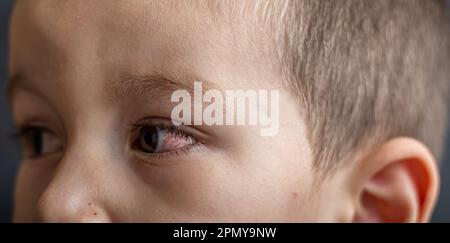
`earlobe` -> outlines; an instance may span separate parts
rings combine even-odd
[[[367,156],[359,164],[359,173],[354,173],[355,179],[361,185],[357,191],[356,200],[354,221],[359,222],[427,222],[431,215],[438,193],[439,178],[436,162],[431,153],[421,142],[410,138],[396,138],[387,142]]]

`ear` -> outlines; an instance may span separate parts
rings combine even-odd
[[[358,173],[354,173],[357,187],[354,220],[356,222],[427,222],[431,215],[438,195],[439,183],[439,177],[436,162],[431,153],[424,144],[414,139],[408,138],[395,138],[385,143],[367,156],[359,163]]]

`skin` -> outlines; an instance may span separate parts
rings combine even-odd
[[[217,18],[202,5],[163,1],[17,1],[11,26],[10,66],[11,76],[21,76],[12,82],[10,97],[13,115],[17,127],[35,124],[47,127],[53,134],[51,140],[62,148],[37,158],[24,155],[17,178],[15,198],[14,221],[71,222],[284,222],[292,221],[325,222],[378,221],[427,221],[437,196],[438,178],[434,160],[424,145],[414,139],[400,138],[355,156],[354,162],[318,183],[319,176],[314,171],[306,123],[299,104],[281,84],[282,76],[270,57],[271,53],[258,48],[268,44],[246,24],[237,25],[226,21],[234,17],[227,11]],[[261,138],[259,126],[192,126],[185,128],[205,141],[204,147],[157,158],[145,156],[132,147],[133,126],[143,119],[158,117],[170,121],[171,108],[170,93],[163,90],[158,97],[154,94],[112,95],[113,87],[120,87],[124,74],[151,74],[156,72],[164,74],[177,72],[183,77],[199,77],[216,89],[280,89],[280,126],[278,136]]]

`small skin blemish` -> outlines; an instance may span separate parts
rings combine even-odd
[[[297,192],[293,192],[292,195],[292,196],[295,200],[298,196],[298,193]]]
[[[91,206],[93,204],[89,202],[88,205],[89,206]]]
[[[96,216],[97,214],[98,213],[94,212],[93,215]]]

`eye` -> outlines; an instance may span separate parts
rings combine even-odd
[[[133,143],[133,149],[139,152],[144,153],[148,155],[170,155],[171,153],[186,152],[190,149],[199,144],[198,139],[188,133],[181,128],[176,126],[165,124],[145,124],[137,127],[137,134],[135,135],[135,139]]]
[[[149,153],[154,153],[159,149],[160,145],[161,129],[158,128],[154,126],[145,126],[140,129],[139,134],[138,148],[144,152]]]
[[[57,135],[47,128],[43,126],[26,126],[21,128],[19,132],[19,136],[24,150],[24,155],[28,158],[37,158],[52,154],[61,151],[63,145]]]

